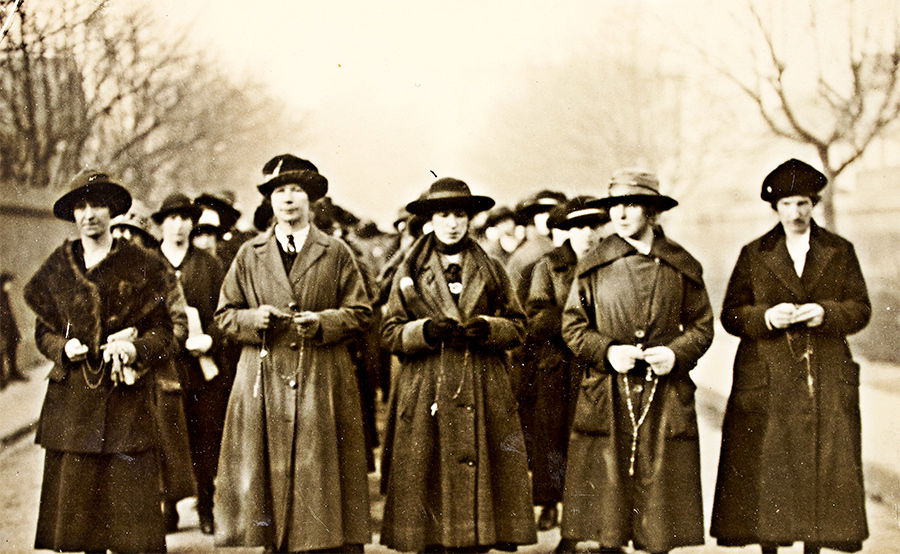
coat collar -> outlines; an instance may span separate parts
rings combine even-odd
[[[813,220],[811,224],[810,237],[810,247],[802,276],[798,277],[793,268],[793,263],[787,251],[784,229],[780,223],[760,238],[760,249],[763,261],[770,270],[783,284],[800,298],[804,298],[806,291],[813,290],[826,271],[831,259],[837,251],[836,244],[831,233],[822,228]]]
[[[577,264],[577,258],[573,250],[569,241],[567,240],[564,244],[552,250],[546,255],[553,270],[559,272],[563,271]]]
[[[271,279],[293,296],[293,285],[297,283],[309,269],[325,252],[328,247],[327,236],[315,227],[311,225],[307,238],[294,261],[289,273],[285,272],[276,238],[274,234],[274,226],[250,241],[260,263],[270,275]]]
[[[654,231],[654,238],[650,253],[651,257],[658,258],[698,285],[703,285],[702,274],[702,267],[699,262],[677,243],[667,238],[660,231]],[[578,264],[577,275],[581,277],[595,269],[609,264],[623,257],[637,254],[637,250],[618,235],[614,234],[604,239],[596,248],[589,252]]]

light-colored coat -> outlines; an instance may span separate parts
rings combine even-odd
[[[347,246],[312,227],[288,275],[285,271],[272,230],[242,245],[225,278],[215,318],[221,329],[244,345],[229,402],[221,450],[215,499],[216,543],[221,546],[263,546],[278,551],[332,548],[351,543],[366,543],[370,540],[367,477],[359,394],[353,366],[346,344],[365,329],[372,314],[362,277]],[[254,308],[266,303],[287,312],[293,302],[300,311],[315,311],[321,319],[320,334],[305,341],[287,321],[260,333],[252,324]]]

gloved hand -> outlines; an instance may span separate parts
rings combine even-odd
[[[463,331],[467,340],[474,343],[482,344],[488,339],[490,331],[490,326],[487,320],[481,317],[474,317],[463,324]]]
[[[461,336],[463,332],[457,320],[450,318],[428,319],[423,328],[423,333],[426,341],[430,344],[435,345],[456,340]]]
[[[85,359],[88,352],[88,347],[85,345],[77,338],[73,338],[68,340],[64,347],[65,355],[70,361],[75,362]]]
[[[606,353],[606,359],[617,373],[627,373],[634,367],[637,360],[643,360],[644,354],[642,350],[636,346],[632,345],[621,345],[615,344],[609,346]]]

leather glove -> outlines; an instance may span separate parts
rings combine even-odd
[[[490,331],[490,325],[486,319],[479,317],[474,317],[466,322],[463,326],[464,337],[471,342],[480,344],[485,342],[488,339]]]
[[[426,341],[430,344],[435,345],[446,342],[452,342],[462,334],[458,321],[451,318],[440,318],[436,319],[430,319],[424,324],[423,333]]]

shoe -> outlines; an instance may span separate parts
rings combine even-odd
[[[556,505],[546,505],[542,507],[537,523],[537,527],[539,531],[546,531],[555,527],[559,524],[558,517],[558,511]]]
[[[178,515],[176,504],[171,501],[164,501],[163,503],[162,510],[165,530],[166,534],[174,533],[178,531],[179,513]]]
[[[214,520],[212,514],[199,514],[199,524],[201,532],[206,535],[210,535],[214,534]]]

